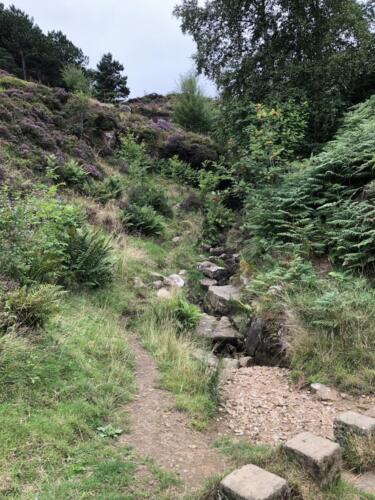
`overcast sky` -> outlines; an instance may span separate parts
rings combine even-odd
[[[132,97],[141,96],[147,93],[156,92],[164,94],[176,90],[180,75],[190,70],[194,67],[191,57],[195,50],[195,45],[190,37],[182,35],[179,25],[179,21],[172,16],[173,9],[178,0],[20,0],[2,1],[7,6],[13,4],[33,17],[36,23],[46,32],[50,30],[61,30],[90,57],[90,66],[94,67],[104,52],[112,52],[115,58],[121,61],[125,68]],[[202,81],[205,90],[211,96],[214,92],[214,87],[208,82]]]

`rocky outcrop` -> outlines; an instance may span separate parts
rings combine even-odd
[[[288,332],[283,324],[273,321],[266,321],[259,318],[254,318],[249,324],[245,333],[245,350],[247,354],[255,359],[257,363],[272,365],[281,364],[287,359],[289,350],[288,337]]]

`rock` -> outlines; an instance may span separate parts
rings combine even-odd
[[[252,357],[248,356],[244,356],[239,359],[239,364],[241,368],[249,367],[254,365],[254,360]]]
[[[210,368],[213,369],[217,369],[219,361],[217,357],[213,354],[210,352],[206,351],[202,349],[197,349],[193,351],[192,356],[194,359],[206,365]]]
[[[225,251],[224,247],[210,247],[212,248],[208,248],[210,254],[214,256],[218,256],[222,254]]]
[[[228,500],[284,500],[289,498],[289,489],[286,481],[280,477],[266,471],[254,465],[250,464],[236,470],[224,478],[220,483],[220,490]]]
[[[134,280],[134,287],[138,289],[144,288],[148,288],[147,287],[144,282],[143,282],[141,278],[137,277],[135,277]]]
[[[239,360],[234,358],[222,358],[221,361],[221,366],[223,370],[229,370],[238,369],[240,365],[239,364]]]
[[[158,280],[158,281],[153,282],[153,285],[154,289],[159,290],[163,287],[163,281]]]
[[[257,363],[273,365],[278,365],[287,357],[289,345],[287,339],[287,332],[282,324],[275,321],[266,321],[260,318],[254,318],[245,330],[245,350],[246,354],[254,358]]]
[[[228,317],[223,317],[219,319],[215,317],[205,314],[203,314],[197,327],[196,331],[196,335],[203,338],[214,341],[214,343],[220,341],[226,341],[228,342],[237,340],[240,336],[239,332],[232,326],[230,321]]]
[[[220,280],[226,278],[228,274],[227,269],[223,267],[217,265],[213,263],[208,261],[205,261],[198,264],[197,269],[201,272],[207,277],[211,279]]]
[[[177,236],[173,238],[172,241],[172,242],[176,244],[181,243],[179,242],[183,239],[181,238],[183,237]]]
[[[219,283],[215,280],[207,278],[205,278],[199,281],[199,283],[204,287],[209,288],[210,286],[214,286],[218,284]]]
[[[208,292],[207,297],[207,301],[209,309],[216,313],[221,314],[226,314],[230,313],[233,308],[233,302],[240,300],[241,294],[240,289],[232,285],[228,285],[224,286],[210,286]]]
[[[375,418],[375,406],[373,407],[367,411],[366,410],[365,415],[371,417],[371,418]]]
[[[334,431],[335,437],[338,442],[344,442],[347,435],[354,434],[361,436],[367,437],[371,437],[375,435],[375,418],[374,418],[351,411],[348,411],[337,416],[334,422]]]
[[[304,432],[289,440],[284,446],[287,453],[297,460],[308,473],[318,482],[324,486],[334,481],[340,475],[341,469],[341,449],[338,444],[324,438],[316,436],[309,432]]]
[[[157,272],[151,272],[150,275],[151,278],[154,278],[160,280],[158,279],[164,280],[164,276],[161,274]]]
[[[175,274],[176,275],[170,275],[169,277],[165,278],[164,279],[164,284],[167,286],[175,288],[183,288],[185,285],[185,281],[179,275]]]
[[[337,401],[341,399],[340,394],[335,390],[323,384],[319,383],[314,383],[310,385],[311,390],[315,393],[318,398],[319,399],[323,401]]]
[[[375,494],[375,473],[371,472],[370,472],[363,474],[355,483],[355,487],[361,491],[367,494]]]
[[[183,270],[180,270],[178,274],[181,276],[185,276],[187,275],[187,271],[185,269],[181,269]]]
[[[165,288],[160,288],[157,293],[157,297],[160,299],[165,300],[171,299],[173,297],[173,293],[169,290]]]

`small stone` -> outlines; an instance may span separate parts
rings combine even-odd
[[[253,365],[254,364],[254,360],[252,357],[248,356],[244,356],[239,359],[239,363],[241,368],[249,367]]]
[[[225,370],[229,370],[233,369],[235,370],[239,368],[239,361],[238,359],[230,358],[222,358],[221,363],[222,369]]]
[[[178,274],[181,276],[185,276],[187,275],[187,271],[185,269],[181,269],[183,270],[180,270]]]
[[[372,418],[375,418],[375,406],[371,408],[365,412],[365,415]]]
[[[165,288],[160,288],[157,293],[157,297],[160,299],[165,300],[171,299],[173,297],[173,293],[169,290]]]
[[[375,418],[357,413],[352,411],[348,411],[339,415],[334,422],[334,431],[337,441],[344,441],[347,434],[354,434],[362,436],[369,437],[375,435]]]
[[[371,472],[369,472],[364,474],[356,481],[355,486],[356,488],[365,493],[370,494],[375,494],[375,473]]]
[[[159,281],[161,280],[153,282],[153,286],[156,290],[160,290],[163,286],[163,281]]]
[[[154,278],[159,280],[159,279],[163,280],[164,278],[165,277],[161,274],[157,272],[151,272],[150,275],[151,278]]]
[[[289,440],[285,445],[285,450],[297,460],[312,477],[322,485],[326,485],[332,482],[340,475],[341,469],[341,449],[339,445],[327,439],[320,437],[308,432],[304,432]]]
[[[310,385],[311,389],[317,396],[321,401],[336,401],[340,400],[340,394],[335,390],[323,384],[319,383],[314,383]]]
[[[199,282],[203,287],[208,288],[211,286],[214,286],[218,284],[217,280],[214,280],[209,278],[205,278],[201,280]]]
[[[254,465],[249,464],[233,472],[224,478],[220,483],[220,489],[228,500],[286,500],[289,496],[289,489],[286,481],[280,477],[266,471]]]
[[[177,236],[173,238],[172,241],[173,243],[177,244],[181,241],[182,237],[178,236]]]
[[[176,274],[172,275],[168,276],[170,277],[164,278],[164,284],[167,286],[177,288],[182,288],[185,286],[185,282],[183,278],[182,280],[182,277]]]
[[[202,272],[205,276],[211,279],[220,280],[226,277],[228,273],[225,267],[217,266],[217,265],[213,263],[208,261],[204,261],[204,262],[199,263],[197,267],[198,271]]]

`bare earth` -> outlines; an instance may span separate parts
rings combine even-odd
[[[333,402],[323,402],[318,400],[314,394],[307,390],[299,390],[291,384],[289,370],[276,367],[255,366],[231,371],[229,377],[220,384],[221,403],[217,420],[221,434],[243,436],[254,442],[277,444],[281,443],[301,432],[308,431],[327,438],[333,438],[333,420],[338,413],[352,409],[361,412],[375,405],[375,396],[366,396],[354,399],[347,396],[343,399]]]
[[[180,489],[173,493],[173,499],[182,498],[187,494],[193,492],[203,485],[205,480],[226,470],[227,463],[221,453],[211,446],[217,436],[215,432],[198,432],[191,428],[189,417],[175,409],[175,402],[172,396],[166,391],[158,388],[159,378],[158,370],[154,361],[134,336],[129,336],[128,343],[134,355],[136,367],[136,373],[135,377],[138,390],[138,394],[134,401],[127,407],[130,418],[131,429],[130,433],[121,437],[120,444],[132,446],[138,454],[152,458],[156,464],[165,469],[175,473],[182,479],[182,485]]]

